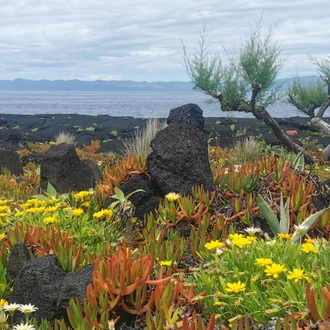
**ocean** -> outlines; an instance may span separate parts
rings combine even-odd
[[[231,116],[241,118],[253,118],[252,114],[237,112],[222,112],[218,103],[211,103],[212,98],[200,92],[163,92],[165,93],[152,92],[148,93],[144,92],[63,92],[28,92],[0,91],[0,113],[32,115],[41,114],[76,114],[93,115],[130,116],[142,118],[149,118],[153,117],[164,118],[168,116],[170,110],[188,103],[194,103],[200,106],[205,117],[224,117]],[[278,102],[267,109],[273,117],[281,117],[306,116],[295,108],[283,102]]]

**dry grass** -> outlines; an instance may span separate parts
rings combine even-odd
[[[162,120],[162,121],[157,118],[151,118],[146,121],[146,126],[141,129],[137,129],[135,132],[134,137],[123,140],[124,150],[123,150],[126,155],[132,152],[136,153],[138,155],[146,156],[152,151],[150,145],[151,142],[155,136],[157,132],[163,129],[167,126],[166,121]]]
[[[260,151],[259,143],[258,139],[252,136],[249,136],[242,139],[238,140],[232,148],[230,152],[230,159],[231,163],[236,164],[242,164],[246,162],[254,162],[262,158],[262,154]]]
[[[71,144],[75,145],[76,143],[75,139],[75,135],[68,132],[60,131],[55,137],[55,143],[58,144],[64,143]]]

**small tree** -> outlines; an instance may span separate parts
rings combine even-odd
[[[327,93],[323,82],[319,81],[315,81],[311,80],[307,81],[302,80],[300,77],[297,76],[293,78],[293,83],[289,87],[287,93],[287,102],[294,106],[299,110],[303,112],[312,118],[315,117],[315,110],[321,107],[327,97]]]
[[[314,128],[330,136],[330,125],[321,119],[330,105],[330,56],[326,59],[319,61],[311,56],[309,56],[310,61],[317,67],[317,71],[322,81],[318,80],[304,82],[298,77],[294,77],[293,83],[289,88],[287,95],[287,102],[295,106],[299,110],[307,114],[312,118],[311,123]],[[330,159],[330,144],[323,150],[322,157],[327,160]],[[315,112],[318,108],[318,110],[315,116]]]
[[[259,120],[263,120],[266,125],[270,127],[275,135],[288,149],[297,153],[303,153],[306,163],[313,163],[314,159],[311,155],[291,140],[289,136],[283,132],[278,124],[266,109],[271,104],[275,102],[278,98],[278,92],[281,87],[275,80],[283,63],[283,59],[280,58],[280,47],[278,43],[273,41],[273,30],[271,27],[264,36],[261,30],[261,20],[253,27],[251,27],[249,36],[247,35],[238,53],[230,54],[226,51],[227,57],[227,62],[224,66],[218,53],[212,57],[209,55],[206,43],[206,37],[205,28],[203,29],[198,42],[198,49],[191,56],[187,51],[186,47],[183,43],[183,56],[185,68],[187,73],[194,84],[196,89],[200,89],[220,102],[222,111],[239,111],[251,113]]]

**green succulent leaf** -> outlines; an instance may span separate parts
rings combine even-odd
[[[275,214],[268,204],[266,202],[263,197],[259,194],[258,193],[257,200],[258,205],[260,208],[260,210],[262,214],[265,218],[270,228],[275,235],[278,235],[276,234],[281,233],[281,228],[277,218]]]

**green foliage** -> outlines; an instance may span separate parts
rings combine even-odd
[[[208,94],[211,95],[210,93],[218,91],[221,82],[222,82],[224,74],[220,57],[217,54],[210,58],[208,51],[208,47],[206,43],[206,30],[205,25],[200,35],[200,39],[198,41],[199,49],[190,57],[187,52],[185,45],[183,43],[183,56],[186,70],[189,76],[194,83],[196,89],[209,90]]]
[[[270,206],[266,202],[263,197],[259,194],[257,197],[257,202],[260,208],[261,212],[275,236],[281,233],[285,234],[289,233],[290,225],[289,210],[290,202],[288,198],[284,206],[283,197],[281,193],[280,208],[280,220],[279,222],[274,212]],[[292,240],[294,242],[298,241],[301,237],[307,233],[310,228],[314,225],[324,212],[326,210],[321,210],[311,215],[306,219],[298,226],[295,227],[301,228],[298,234],[298,228],[296,229],[293,235]]]
[[[280,221],[278,221],[276,216],[272,209],[271,208],[266,202],[263,197],[259,194],[257,197],[257,202],[260,208],[260,210],[262,214],[265,218],[270,228],[274,234],[275,236],[280,233],[284,234],[289,232],[289,207],[290,199],[287,199],[287,200],[284,206],[283,197],[281,193],[280,208]]]
[[[299,110],[311,117],[315,117],[315,109],[319,108],[323,104],[327,97],[327,93],[326,86],[323,81],[317,80],[304,81],[299,77],[294,77],[293,82],[288,88],[287,97],[287,102],[294,106]]]
[[[251,136],[246,136],[248,137],[241,138],[237,141],[230,151],[230,164],[242,164],[248,162],[254,162],[260,159],[262,154],[260,152],[259,142],[258,141],[255,137]]]
[[[251,88],[250,93],[257,89],[261,91],[257,93],[256,100],[260,106],[265,107],[275,102],[277,99],[276,95],[282,85],[274,83],[283,64],[283,59],[280,58],[281,49],[278,43],[273,41],[273,28],[269,29],[268,33],[263,34],[261,28],[261,19],[255,26],[250,28],[250,33],[246,38],[245,42],[240,51],[239,61],[242,68],[243,76],[244,80],[248,83]]]
[[[112,203],[111,202],[110,208],[113,209],[119,204],[121,206],[126,204],[127,203],[128,203],[130,197],[134,194],[140,192],[144,192],[144,190],[140,189],[138,189],[125,196],[122,190],[117,187],[115,187],[115,194],[110,197],[117,200],[116,201]]]
[[[207,290],[207,295],[203,301],[206,305],[205,314],[215,313],[220,319],[229,320],[250,316],[259,323],[263,324],[275,316],[284,317],[287,313],[300,312],[306,310],[305,288],[307,283],[311,282],[314,287],[323,287],[330,279],[327,271],[328,263],[329,244],[324,241],[316,241],[317,253],[312,252],[308,253],[304,252],[301,245],[286,240],[280,239],[273,241],[256,240],[248,244],[249,236],[235,234],[229,236],[229,245],[215,251],[209,251],[205,252],[202,266],[197,269],[191,279],[195,283],[197,292]],[[275,264],[282,266],[282,270],[271,275],[266,274],[267,266],[257,262],[258,259],[268,259],[270,269]],[[229,291],[229,284],[237,283],[241,281],[241,289],[236,292]],[[290,277],[295,269],[303,271],[302,276]],[[247,242],[242,247],[239,242]]]
[[[317,68],[317,72],[320,74],[321,78],[328,82],[329,85],[330,79],[330,55],[328,55],[328,58],[326,58],[320,61],[313,57],[309,55],[309,59]]]
[[[208,48],[206,44],[206,37],[205,26],[198,42],[198,49],[191,56],[183,43],[183,55],[186,71],[196,88],[202,90],[219,101],[223,111],[230,111],[234,110],[248,112],[254,112],[256,106],[262,109],[273,103],[277,100],[277,93],[282,86],[274,82],[284,61],[280,57],[280,47],[273,39],[272,28],[264,35],[261,31],[261,19],[250,31],[238,54],[226,52],[227,62],[223,65],[219,54],[215,54],[212,58],[208,52]]]

